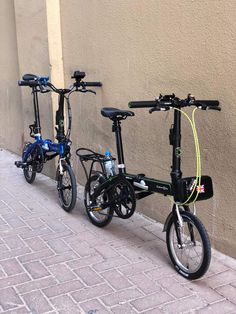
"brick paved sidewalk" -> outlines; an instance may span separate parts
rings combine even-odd
[[[58,204],[55,182],[43,175],[38,175],[34,184],[30,185],[24,181],[22,171],[14,167],[14,162],[18,157],[4,150],[0,150],[0,253],[0,313],[22,314],[27,313],[35,314],[40,313],[87,313],[91,314],[114,313],[154,313],[236,313],[236,261],[224,255],[214,251],[211,266],[207,274],[203,279],[193,282],[188,281],[176,274],[170,263],[165,244],[161,225],[136,214],[128,220],[113,219],[110,225],[104,229],[97,228],[90,223],[85,215],[81,196],[77,201],[76,207],[72,213],[68,214],[62,210]]]

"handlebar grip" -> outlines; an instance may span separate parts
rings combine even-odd
[[[102,85],[102,83],[100,82],[84,82],[84,84],[87,88],[87,86],[94,87],[101,87]]]
[[[19,80],[18,83],[19,86],[25,86],[34,87],[38,86],[38,85],[37,81],[29,81]]]
[[[157,106],[157,101],[132,101],[128,103],[128,107],[131,108],[151,108]]]
[[[219,101],[217,100],[195,100],[195,104],[200,105],[207,107],[218,107],[219,105]]]

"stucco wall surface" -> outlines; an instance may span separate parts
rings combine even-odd
[[[30,73],[38,75],[46,76],[50,74],[50,69],[48,45],[47,20],[46,13],[46,4],[45,0],[41,1],[33,0],[14,0],[15,10],[16,28],[17,38],[19,69],[19,80],[25,73]],[[39,103],[40,119],[43,137],[52,139],[54,135],[53,130],[53,114],[50,94],[39,94]],[[34,114],[33,99],[30,88],[26,87],[18,87],[21,93],[22,97],[23,118],[24,124],[24,141],[30,141],[34,140],[29,136],[29,124],[34,124]],[[50,176],[55,178],[55,172],[54,161],[51,161],[44,165],[44,173],[46,173]],[[13,83],[16,84],[17,80]]]
[[[0,89],[0,132],[0,147],[4,147],[18,153],[21,151],[23,140],[23,120],[21,98],[20,90],[18,88],[16,84],[19,74],[18,58],[16,36],[16,29],[14,11],[14,4],[13,0],[2,0],[0,3],[0,36],[1,40],[0,59],[1,86]]]
[[[73,95],[73,147],[84,146],[103,152],[109,147],[115,153],[114,135],[111,131],[111,121],[100,116],[100,109],[106,105],[126,109],[129,100],[152,100],[160,93],[174,93],[180,97],[184,97],[190,92],[200,99],[219,99],[223,109],[221,113],[212,111],[205,112],[199,111],[196,118],[201,146],[203,173],[213,177],[215,194],[213,199],[198,204],[198,214],[208,229],[213,245],[226,253],[236,257],[236,234],[235,187],[234,183],[236,174],[235,159],[236,139],[236,108],[234,104],[235,95],[236,57],[236,2],[232,0],[203,1],[171,0],[167,1],[123,0],[93,0],[87,1],[77,0],[61,1],[62,36],[65,80],[68,85],[74,69],[86,70],[88,80],[102,80],[103,86],[95,95]],[[168,180],[171,160],[171,148],[168,143],[168,132],[173,119],[173,112],[149,114],[147,109],[135,110],[135,116],[123,122],[123,139],[127,170],[132,173],[144,173],[148,176]],[[163,223],[170,209],[170,201],[158,195],[154,195],[139,203],[138,209]],[[187,122],[183,121],[182,135],[183,143],[183,170],[185,176],[195,175],[195,155],[191,130]],[[78,160],[74,159],[74,163],[79,183],[85,183]]]

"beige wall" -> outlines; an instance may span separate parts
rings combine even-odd
[[[197,122],[201,147],[203,172],[213,177],[215,194],[214,198],[206,202],[199,203],[198,215],[202,219],[208,230],[214,246],[236,258],[236,220],[234,184],[236,173],[235,161],[236,109],[234,105],[236,64],[235,60],[236,26],[236,4],[235,0],[194,1],[182,0],[178,1],[144,0],[92,0],[88,1],[76,0],[61,0],[62,53],[66,86],[71,82],[70,76],[76,68],[86,71],[88,80],[102,80],[103,86],[96,95],[72,95],[73,123],[73,148],[80,146],[90,147],[103,153],[108,147],[115,153],[114,135],[111,131],[111,121],[100,116],[100,109],[104,106],[115,106],[125,109],[130,100],[152,99],[160,93],[175,93],[180,97],[184,97],[190,92],[200,99],[219,99],[223,109],[221,113],[198,111]],[[135,110],[136,116],[123,122],[123,136],[127,170],[131,172],[144,172],[146,175],[168,180],[171,160],[171,148],[168,144],[168,131],[173,118],[173,112],[149,114],[147,110]],[[33,0],[15,0],[15,9],[18,51],[18,61],[15,53],[15,64],[11,64],[13,74],[18,77],[18,62],[20,75],[25,72],[48,73],[54,65],[49,58],[47,33],[46,2]],[[139,203],[138,209],[163,223],[170,209],[169,200],[158,195],[154,195]],[[191,131],[187,123],[183,120],[183,165],[184,175],[194,175],[195,171],[194,149]],[[52,137],[52,115],[50,97],[41,107],[42,113],[43,134]],[[28,124],[32,122],[31,99],[29,93],[22,90],[24,117],[24,135],[26,138]],[[1,1],[6,4],[13,21],[1,17],[1,23],[10,24],[12,29],[9,45],[16,45],[15,39],[13,7],[13,1]],[[78,160],[73,156],[78,182],[84,184],[84,179]],[[5,134],[1,132],[1,145],[12,147]],[[15,87],[14,94],[15,100],[20,98],[19,91]],[[6,52],[3,57],[7,60],[8,56]]]
[[[16,83],[19,77],[19,72],[17,48],[16,35],[16,29],[14,13],[14,3],[10,0],[2,0],[0,3],[0,36],[1,40],[0,59],[0,71],[1,75],[0,94],[0,137],[0,147],[4,147],[19,153],[21,151],[23,140],[23,122],[22,107],[20,91],[17,86]]]
[[[73,125],[73,143],[75,147],[86,146],[103,151],[109,147],[115,152],[114,135],[111,131],[111,122],[100,115],[99,111],[104,106],[115,106],[126,109],[129,100],[153,99],[160,93],[175,93],[180,97],[184,97],[190,92],[202,99],[219,99],[223,108],[222,112],[198,112],[197,119],[202,155],[203,173],[211,175],[214,179],[215,197],[210,201],[199,203],[198,214],[208,229],[214,246],[236,258],[236,220],[234,184],[236,174],[235,159],[236,139],[236,109],[234,105],[236,66],[235,58],[236,28],[236,1],[191,1],[123,0],[119,1],[111,0],[69,1],[61,0],[61,6],[63,49],[66,82],[69,83],[69,74],[76,68],[86,70],[88,80],[102,80],[103,86],[96,97],[84,95],[74,98],[73,109],[74,116]],[[168,130],[172,120],[172,113],[156,113],[150,116],[145,109],[135,111],[136,116],[123,122],[123,131],[127,170],[131,172],[144,172],[146,175],[165,179],[169,179],[169,167],[171,160],[171,148],[168,144]],[[169,199],[155,195],[139,203],[138,209],[146,214],[163,222],[169,212],[170,204]],[[183,121],[183,166],[185,175],[195,175],[195,165],[191,131],[187,123]],[[78,176],[78,182],[83,183],[82,176]],[[80,169],[76,163],[76,168]]]

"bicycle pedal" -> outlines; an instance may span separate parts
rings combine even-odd
[[[27,165],[27,163],[23,163],[22,161],[15,161],[15,166],[19,168],[25,168]]]

